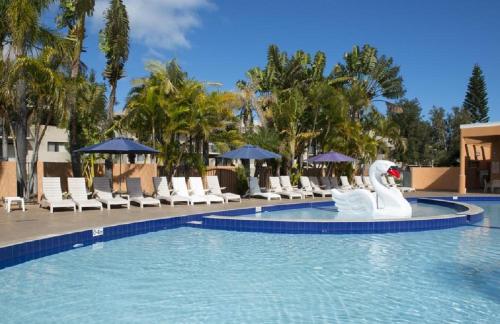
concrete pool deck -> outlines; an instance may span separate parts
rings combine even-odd
[[[293,199],[286,199],[269,201],[262,199],[243,199],[242,203],[214,204],[209,206],[200,204],[195,206],[177,205],[173,208],[169,205],[162,205],[162,208],[154,207],[146,207],[142,209],[132,205],[130,209],[122,208],[116,208],[109,211],[105,209],[101,211],[97,210],[85,210],[81,213],[70,211],[56,211],[52,214],[46,209],[39,208],[38,205],[28,204],[26,212],[15,210],[7,214],[3,208],[0,212],[0,247],[12,245],[18,243],[100,227],[103,227],[164,218],[225,210],[282,204],[310,202],[330,201],[332,198]],[[405,194],[406,197],[430,197],[461,196],[453,192],[434,192],[420,191],[412,193]],[[500,196],[493,194],[473,193],[466,196]]]

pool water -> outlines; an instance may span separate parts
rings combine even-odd
[[[336,207],[332,206],[324,206],[322,207],[317,207],[294,209],[265,212],[235,216],[235,218],[249,218],[264,219],[287,220],[335,220],[337,219],[345,221],[351,220],[345,216],[340,218]],[[412,203],[412,217],[434,216],[441,215],[454,214],[457,212],[453,209],[448,207],[423,203]],[[360,217],[355,217],[354,219],[360,219]]]
[[[342,235],[292,235],[238,232],[182,228],[157,232],[76,249],[0,270],[0,323],[113,323],[117,322],[150,323],[382,323],[394,322],[429,323],[500,323],[500,203],[478,203],[486,212],[485,221],[474,225],[443,230],[388,234]]]

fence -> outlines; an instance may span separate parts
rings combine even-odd
[[[0,164],[0,197],[17,196],[17,187],[16,166],[16,162],[6,161],[2,161]]]

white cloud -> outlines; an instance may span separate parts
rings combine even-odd
[[[215,7],[209,0],[124,0],[130,20],[131,39],[142,43],[150,48],[163,49],[190,48],[190,43],[187,37],[187,33],[195,28],[200,27],[201,23],[198,11],[205,9],[211,9]],[[104,24],[104,20],[103,13],[109,5],[110,0],[97,0],[93,17],[92,22],[96,30],[101,29]]]

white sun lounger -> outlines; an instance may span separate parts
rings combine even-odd
[[[391,187],[393,187],[397,188],[402,192],[414,192],[415,190],[415,188],[410,187],[406,187],[397,185],[393,177],[389,176],[390,177],[387,177],[388,182]]]
[[[141,209],[145,206],[156,206],[161,207],[161,203],[158,199],[151,197],[145,197],[142,190],[141,182],[141,178],[127,178],[126,181],[127,189],[127,193],[129,197],[130,202],[138,203]]]
[[[95,199],[88,199],[88,195],[85,182],[85,178],[81,177],[69,177],[68,180],[68,190],[72,200],[74,201],[78,208],[81,213],[83,208],[98,208],[103,211],[102,203]]]
[[[304,189],[304,188],[299,189],[296,187],[292,186],[290,176],[279,176],[282,189],[287,192],[293,192],[297,193],[301,195],[301,199],[309,196],[314,198],[314,194],[310,189],[309,191]]]
[[[179,195],[184,197],[188,197],[190,205],[194,205],[196,203],[201,203],[210,204],[210,202],[206,197],[193,194],[187,189],[186,181],[184,177],[172,177],[172,183],[174,191],[173,192],[174,195]]]
[[[366,188],[372,191],[374,191],[374,189],[370,179],[369,176],[363,176],[363,181]]]
[[[159,200],[163,200],[170,203],[171,206],[174,206],[175,202],[186,202],[186,204],[189,204],[189,197],[182,196],[177,194],[172,194],[171,196],[170,190],[168,186],[168,181],[166,177],[153,177],[153,181],[155,193],[155,198]]]
[[[299,178],[300,188],[304,194],[305,197],[310,196],[314,198],[314,195],[315,193],[312,187],[311,188],[311,183],[309,182],[309,178],[305,176],[302,176]]]
[[[324,188],[326,190],[330,190],[334,188],[336,188],[332,183],[330,177],[320,177],[320,180],[321,188]],[[336,180],[334,177],[333,179],[336,181]]]
[[[361,176],[354,176],[354,177],[356,188],[362,189],[366,189],[365,185],[364,184]]]
[[[54,208],[72,208],[76,213],[76,206],[75,202],[70,199],[65,199],[64,200],[59,177],[42,177],[42,189],[43,193],[42,198],[40,205],[42,207],[49,208],[52,214]]]
[[[188,181],[189,182],[189,186],[193,193],[195,195],[199,196],[204,197],[211,203],[215,203],[219,202],[221,203],[225,203],[225,201],[222,197],[212,194],[207,194],[203,186],[202,178],[200,177],[190,177]]]
[[[111,185],[111,180],[107,177],[94,177],[93,181],[94,193],[95,196],[98,201],[106,205],[108,210],[110,210],[111,206],[126,206],[129,210],[130,206],[130,201],[119,196],[114,196]]]
[[[217,176],[207,176],[207,185],[210,193],[214,195],[222,197],[227,204],[230,201],[237,201],[241,202],[241,196],[233,193],[223,193],[222,190],[226,188],[220,188],[220,184]]]
[[[353,188],[351,184],[350,184],[348,179],[347,176],[340,176],[341,184],[341,189],[348,190],[354,189]]]
[[[314,194],[320,195],[322,197],[330,196],[332,195],[331,190],[323,189],[319,183],[318,178],[314,176],[310,176],[312,177],[301,177],[301,178],[301,182],[302,184],[307,186],[308,182]],[[302,179],[302,178],[306,178],[304,179]]]
[[[258,178],[254,177],[250,177],[248,178],[249,188],[249,196],[251,197],[255,197],[264,198],[268,200],[274,199],[278,199],[281,200],[281,196],[277,194],[270,192],[262,192],[262,191],[259,185],[259,181]]]
[[[287,197],[290,199],[297,198],[301,199],[302,195],[299,193],[292,191],[287,191],[282,188],[280,182],[280,178],[278,177],[269,177],[270,185],[270,191],[279,195]]]

